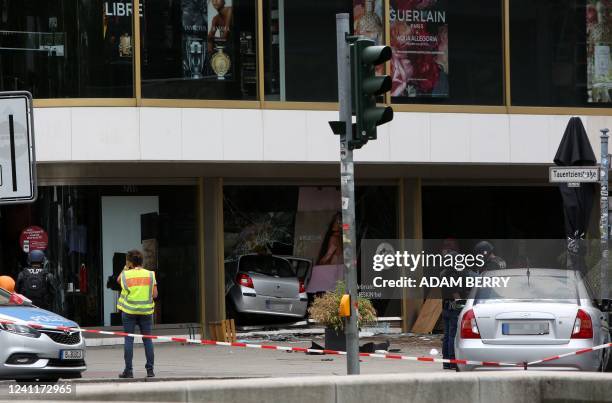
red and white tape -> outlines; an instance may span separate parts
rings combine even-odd
[[[45,329],[86,333],[90,333],[128,337],[136,337],[146,339],[151,339],[164,340],[173,342],[206,345],[212,345],[230,347],[236,347],[297,352],[327,355],[346,355],[346,352],[333,350],[283,346],[237,342],[226,342],[165,336],[135,334],[122,332],[108,331],[61,326],[44,325],[37,323],[33,323],[17,321],[0,320],[0,324],[13,324],[29,326],[36,329]],[[415,357],[393,354],[369,353],[360,353],[360,357],[366,357],[424,362],[487,366],[493,367],[516,366],[523,366],[523,364],[495,362],[490,362],[474,361],[455,359],[444,359],[429,357]]]
[[[540,364],[541,363],[552,361],[564,358],[571,356],[584,354],[590,352],[612,347],[612,343],[604,343],[606,344],[599,345],[591,348],[587,348],[567,353],[559,355],[552,356],[542,359],[526,363],[527,366]]]
[[[89,333],[127,337],[134,337],[146,339],[154,339],[182,343],[248,348],[309,353],[328,355],[346,355],[347,353],[342,351],[271,345],[246,343],[240,342],[224,342],[212,340],[204,340],[166,336],[148,335],[90,329],[86,329],[75,327],[45,325],[20,321],[0,320],[0,324],[12,324],[28,326],[37,329],[45,329],[74,332]],[[511,363],[488,361],[476,361],[457,359],[445,359],[429,357],[417,357],[394,354],[370,353],[358,353],[362,357],[369,357],[376,358],[450,364],[472,365],[490,367],[526,367],[575,355],[579,355],[585,353],[602,349],[612,347],[612,343],[607,343],[601,345],[564,354],[545,358],[540,360],[524,363]]]

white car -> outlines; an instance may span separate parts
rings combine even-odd
[[[530,362],[611,342],[607,312],[602,312],[593,299],[593,295],[578,272],[569,270],[547,269],[508,269],[489,272],[486,276],[511,277],[508,288],[474,290],[460,314],[455,342],[455,357],[462,360],[515,363]],[[528,369],[547,369],[597,371],[606,370],[611,350],[607,348],[540,363]],[[458,365],[458,371],[468,371],[484,369],[491,370],[491,366],[469,365]]]
[[[18,324],[0,323],[0,379],[8,379],[22,381],[46,381],[53,382],[61,379],[80,378],[82,373],[86,370],[85,355],[85,342],[79,331],[67,331],[36,329],[26,325]],[[43,325],[74,327],[79,327],[76,323],[51,312],[41,309],[26,302],[21,305],[9,303],[11,294],[0,288],[0,321],[10,321],[18,323],[35,323]]]

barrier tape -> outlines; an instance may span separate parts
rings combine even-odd
[[[89,333],[127,337],[136,337],[144,339],[152,339],[165,340],[173,342],[206,345],[214,345],[218,346],[250,348],[269,350],[287,351],[318,354],[325,355],[346,355],[346,351],[339,351],[333,350],[283,346],[237,342],[224,342],[212,340],[204,340],[166,336],[148,335],[111,331],[107,331],[74,327],[43,325],[37,323],[33,323],[18,321],[0,320],[0,324],[14,324],[32,327],[36,329],[42,329],[55,330],[67,332],[74,332]],[[485,366],[492,367],[515,366],[523,366],[523,364],[497,362],[475,361],[456,359],[445,359],[429,357],[413,357],[396,354],[368,353],[359,353],[359,357],[367,357],[387,359],[416,361],[423,362]]]
[[[182,343],[231,347],[251,348],[258,349],[311,353],[325,355],[346,355],[346,351],[339,351],[333,350],[283,346],[237,342],[224,342],[212,340],[182,338],[178,337],[135,334],[122,332],[87,329],[76,327],[59,326],[45,325],[20,321],[0,320],[0,324],[13,324],[27,326],[37,329],[41,329],[56,330],[66,332],[74,332],[89,333],[127,337],[135,337],[145,339],[154,339]],[[574,355],[578,355],[602,349],[612,347],[612,343],[607,343],[590,348],[583,349],[530,362],[515,363],[511,363],[488,361],[476,361],[457,359],[448,359],[428,357],[418,357],[395,354],[369,353],[359,353],[359,357],[368,357],[386,359],[403,360],[434,363],[470,365],[474,365],[488,367],[524,367],[525,369],[529,366],[560,359]]]
[[[571,356],[578,355],[603,349],[612,347],[612,343],[604,343],[606,344],[599,345],[591,348],[587,348],[559,355],[553,356],[538,360],[526,363],[527,366],[532,365],[541,364],[539,363],[547,362],[564,358]]]

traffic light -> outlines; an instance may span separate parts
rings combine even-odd
[[[376,105],[378,96],[391,90],[392,82],[391,77],[384,75],[376,76],[376,66],[383,64],[391,59],[392,52],[390,46],[376,46],[373,40],[360,37],[351,44],[350,56],[351,60],[352,95],[353,113],[356,117],[356,121],[351,142],[351,148],[360,148],[369,141],[377,138],[377,127],[388,122],[393,119],[393,109],[389,107],[380,107]]]

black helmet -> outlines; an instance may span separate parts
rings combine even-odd
[[[459,253],[455,250],[445,250],[447,251],[443,251],[443,256],[454,256],[452,257],[459,255]]]
[[[28,262],[29,264],[36,263],[42,264],[45,260],[45,255],[43,251],[39,250],[33,250],[29,252],[28,257]]]
[[[486,241],[479,241],[481,242],[477,243],[474,249],[474,253],[477,255],[483,255],[488,256],[493,252],[494,248],[494,247],[490,242]]]

